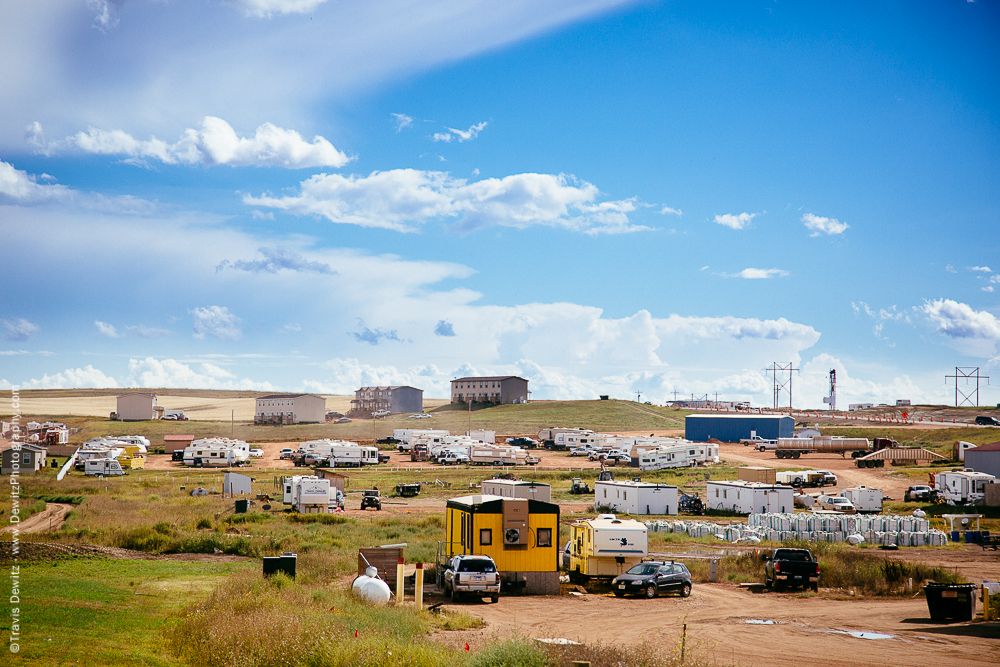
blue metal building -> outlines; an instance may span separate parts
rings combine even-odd
[[[793,417],[778,415],[734,415],[690,414],[685,419],[685,439],[697,442],[704,442],[712,438],[725,442],[737,442],[741,439],[756,436],[766,439],[775,439],[781,437],[793,437],[795,422]]]

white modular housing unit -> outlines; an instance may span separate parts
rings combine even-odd
[[[492,479],[483,481],[480,485],[482,495],[493,495],[508,498],[525,498],[547,502],[551,502],[551,488],[549,484],[517,480]]]
[[[851,501],[858,513],[879,513],[882,511],[883,499],[883,490],[871,488],[862,485],[857,487],[843,489],[840,493],[841,496]]]
[[[91,458],[85,461],[84,470],[86,475],[120,476],[126,474],[120,463],[116,458]]]
[[[492,430],[487,430],[479,429],[477,430],[469,431],[464,435],[478,442],[482,442],[491,444],[495,444],[496,432]]]
[[[599,481],[595,483],[595,510],[601,507],[607,507],[616,511],[636,515],[658,514],[663,515],[677,515],[679,492],[676,486],[646,482],[624,481],[611,481]]]
[[[963,504],[982,503],[985,497],[984,485],[990,483],[996,479],[994,475],[974,471],[966,469],[939,473],[935,475],[935,488],[939,493],[939,497],[951,504]]]
[[[742,514],[771,513],[789,513],[794,511],[794,490],[788,486],[755,482],[737,481],[707,481],[706,507],[715,510],[727,510]]]

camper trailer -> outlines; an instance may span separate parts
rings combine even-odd
[[[879,513],[882,511],[883,499],[883,493],[881,489],[875,489],[863,485],[856,487],[844,489],[840,492],[841,496],[849,500],[858,513]]]
[[[651,439],[646,439],[633,445],[631,452],[633,461],[637,460],[640,470],[653,470],[684,467],[691,467],[706,464],[719,462],[719,452],[718,445],[713,443],[697,443],[667,439],[661,439],[669,444],[661,445],[655,444],[651,447],[648,443]]]
[[[438,439],[450,436],[450,432],[446,430],[430,429],[395,429],[393,433],[393,438],[398,442],[397,447],[399,452],[410,451],[414,442],[414,437],[429,438],[432,442],[436,437]],[[428,444],[425,440],[424,444]]]
[[[965,504],[981,504],[985,497],[984,485],[996,479],[993,475],[965,469],[939,473],[935,475],[935,489],[938,493],[939,498],[952,505]]]
[[[600,514],[597,518],[576,522],[570,526],[570,553],[569,570],[571,580],[582,582],[594,579],[610,579],[625,572],[648,555],[648,528],[642,523],[632,519],[622,520],[611,514]]]
[[[120,476],[126,473],[119,461],[115,458],[91,458],[85,461],[84,471],[86,475],[91,476],[103,475],[104,476]]]
[[[337,506],[342,498],[342,496],[337,488],[331,486],[330,480],[314,476],[294,476],[284,478],[283,487],[283,503],[290,505],[298,512],[303,514],[314,513],[329,513],[332,507]]]
[[[196,439],[184,451],[183,464],[192,467],[221,467],[246,465],[249,461],[249,446],[245,441],[226,438],[212,438]]]

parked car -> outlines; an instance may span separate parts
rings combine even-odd
[[[342,417],[337,419],[332,423],[339,424],[352,423],[352,419],[347,417]]]
[[[990,416],[976,416],[976,424],[979,425],[996,426],[1000,426],[1000,420],[994,417]]]
[[[453,601],[462,595],[473,595],[481,597],[490,597],[493,603],[499,602],[500,580],[496,565],[491,557],[484,555],[460,555],[452,558],[449,562],[444,574],[444,591]]]
[[[453,452],[446,452],[438,457],[438,463],[445,465],[468,465],[470,461],[469,457],[464,454]]]
[[[820,565],[813,557],[810,551],[806,549],[779,548],[775,550],[773,554],[765,564],[765,586],[781,592],[786,586],[793,586],[811,587],[813,591],[818,591],[818,584],[820,572]]]
[[[265,454],[263,450],[259,448],[254,448],[249,450],[249,456],[253,458],[263,458]]]
[[[364,490],[360,509],[363,510],[370,507],[380,511],[381,509],[381,499],[379,490],[375,489],[376,490]]]
[[[536,448],[539,444],[537,440],[529,437],[516,437],[514,438],[509,438],[505,441],[511,445],[521,447],[525,449],[529,449]]]
[[[589,448],[583,447],[575,448],[570,450],[569,455],[572,456],[589,456],[591,451]]]
[[[686,566],[680,563],[661,561],[645,561],[635,565],[624,574],[619,575],[612,580],[612,590],[617,597],[633,594],[653,598],[661,594],[676,593],[683,597],[688,597],[692,590],[692,579],[689,571]]]
[[[856,509],[852,502],[847,497],[820,495],[818,505],[824,509],[843,513],[852,514],[856,513]]]
[[[407,417],[409,419],[425,419],[430,418],[433,416],[432,415],[425,413],[420,413],[416,414],[412,414]]]
[[[568,541],[563,551],[562,558],[562,565],[564,569],[569,570],[570,566],[571,556],[571,549],[572,541]]]
[[[294,450],[290,448],[285,448],[280,450],[279,455],[279,459],[292,459],[294,452]]]
[[[378,456],[379,463],[382,464],[389,463],[391,459],[390,454],[386,453],[380,452]]]
[[[918,485],[914,486],[910,486],[904,494],[904,502],[915,502],[930,501],[934,493],[934,489],[927,485]]]
[[[836,486],[838,482],[838,478],[831,471],[823,470],[817,470],[814,472],[820,473],[824,476],[823,483],[824,487],[826,485]]]

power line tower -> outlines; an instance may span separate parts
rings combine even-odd
[[[823,402],[829,404],[831,411],[836,411],[836,373],[835,369],[831,369],[829,373],[830,392],[828,397],[823,397]]]
[[[988,385],[989,376],[980,375],[980,367],[955,367],[955,371],[954,375],[945,375],[946,384],[949,379],[955,380],[955,406],[958,407],[967,403],[974,407],[978,407],[979,398],[980,380],[986,379]],[[966,391],[959,388],[959,381],[965,379],[965,386],[970,388]],[[975,385],[974,389],[969,386],[971,380],[975,380]]]
[[[788,397],[788,407],[792,410],[792,379],[793,373],[800,370],[794,367],[792,362],[785,364],[781,364],[777,362],[773,362],[772,367],[765,369],[765,373],[770,373],[773,377],[774,409],[778,410],[781,392],[787,391]],[[787,372],[787,379],[784,377]]]

